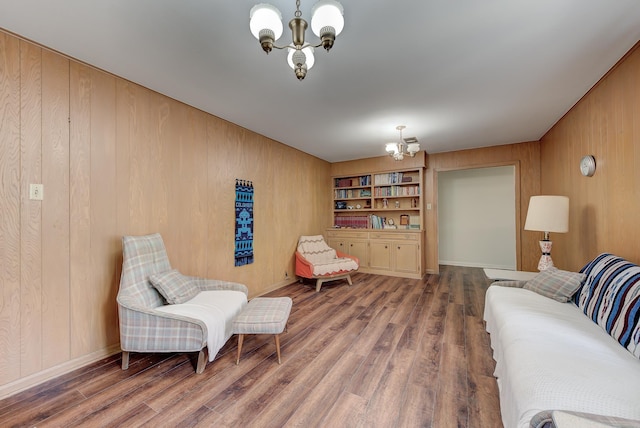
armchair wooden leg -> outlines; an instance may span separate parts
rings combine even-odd
[[[236,365],[238,365],[240,359],[242,346],[243,344],[244,334],[238,334],[238,345],[237,356]]]
[[[348,282],[349,286],[353,285],[352,284],[352,281],[350,275],[350,274],[346,276],[346,278]]]
[[[197,374],[202,374],[206,366],[206,357],[207,355],[206,348],[203,348],[199,353],[198,355],[196,371]]]
[[[127,351],[122,351],[122,370],[127,370],[129,365],[129,352]]]

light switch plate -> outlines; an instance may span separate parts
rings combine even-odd
[[[29,195],[30,199],[33,200],[43,200],[43,184],[30,184]]]

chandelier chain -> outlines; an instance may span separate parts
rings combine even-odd
[[[296,0],[296,9],[295,16],[296,18],[300,18],[301,17],[300,4],[300,0]]]

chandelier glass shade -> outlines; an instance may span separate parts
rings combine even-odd
[[[340,34],[344,27],[343,8],[341,4],[334,0],[320,0],[312,8],[311,28],[314,34],[320,38],[320,43],[316,45],[305,42],[305,32],[309,24],[301,17],[300,0],[296,0],[296,8],[295,17],[288,22],[292,33],[292,42],[284,46],[278,46],[274,44],[281,36],[283,31],[282,16],[279,10],[274,6],[263,3],[255,5],[250,12],[250,31],[259,42],[262,48],[267,54],[274,49],[288,49],[287,61],[299,80],[305,79],[306,73],[313,65],[315,61],[313,49],[321,46],[328,51],[333,47],[336,36]]]
[[[400,132],[400,138],[398,142],[394,142],[386,143],[385,148],[386,152],[397,161],[403,160],[405,156],[414,157],[416,153],[420,151],[420,146],[415,137],[404,139],[402,137],[402,130],[407,127],[403,125],[400,125],[395,128]]]

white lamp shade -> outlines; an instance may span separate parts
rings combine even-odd
[[[308,46],[304,48],[303,47],[302,51],[305,55],[306,58],[305,62],[308,70],[312,68],[315,62],[314,52],[312,46]],[[287,61],[289,65],[292,69],[295,69],[295,66],[293,62],[293,55],[296,50],[292,48],[288,49]]]
[[[262,3],[254,6],[250,12],[250,30],[254,37],[259,40],[259,32],[264,29],[269,29],[273,31],[275,36],[274,40],[279,39],[283,32],[282,16],[280,12],[276,7],[269,4]]]
[[[397,153],[399,152],[397,143],[389,142],[391,143],[386,143],[385,148],[386,152],[391,153]]]
[[[530,199],[524,230],[564,233],[569,231],[568,223],[569,221],[569,198],[565,196],[540,195],[538,196],[532,196]]]
[[[407,145],[407,152],[411,154],[413,154],[417,153],[420,149],[420,147],[419,143],[411,143]]]
[[[338,2],[334,0],[321,0],[314,5],[312,9],[311,28],[313,32],[316,36],[320,37],[320,30],[326,26],[334,27],[336,36],[340,34],[344,27],[344,19],[343,15],[344,11],[343,6]]]

